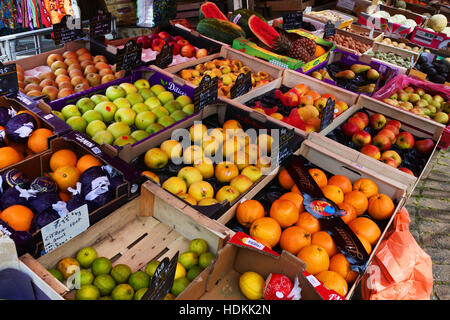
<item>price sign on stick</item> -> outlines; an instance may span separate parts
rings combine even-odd
[[[236,79],[235,83],[231,89],[230,90],[230,95],[231,99],[237,98],[238,97],[249,92],[252,88],[251,72],[246,73],[248,74],[240,73]]]
[[[0,61],[0,96],[3,95],[10,93],[13,93],[18,91],[18,82],[16,64],[14,63],[6,65],[3,65]]]
[[[335,34],[335,26],[331,21],[327,21],[324,28],[324,34],[323,39],[327,39]]]
[[[111,13],[108,12],[104,13],[100,10],[99,14],[91,19],[89,25],[89,29],[90,37],[93,38],[100,37],[105,35],[111,33],[111,24],[112,18]]]
[[[215,103],[217,99],[218,91],[218,77],[212,78],[208,75],[205,75],[202,79],[198,87],[194,89],[194,103],[195,111],[201,110],[207,105]]]
[[[173,45],[169,46],[166,42],[160,52],[156,57],[155,64],[155,65],[162,69],[166,68],[172,63],[173,59]]]
[[[56,45],[62,44],[73,41],[83,38],[85,34],[82,30],[81,21],[79,18],[75,18],[71,16],[65,15],[67,16],[63,16],[60,22],[56,24],[53,24],[54,41]]]
[[[298,11],[296,12],[292,12],[284,13],[283,16],[283,29],[285,30],[289,30],[298,29],[302,27],[303,12],[302,11]]]
[[[142,54],[142,44],[138,43],[134,40],[130,40],[125,43],[123,48],[117,51],[116,71],[124,70],[128,71],[133,69],[142,64],[141,58]]]

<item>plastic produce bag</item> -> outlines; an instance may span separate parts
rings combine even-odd
[[[393,228],[380,245],[371,263],[361,281],[361,286],[362,298],[366,300],[429,300],[433,284],[432,265],[431,258],[418,245],[409,230],[410,217],[407,211],[404,207],[394,218]]]
[[[143,27],[152,28],[156,26],[160,26],[169,25],[169,21],[176,18],[177,10],[176,0],[137,0],[137,14],[138,20],[137,25]]]

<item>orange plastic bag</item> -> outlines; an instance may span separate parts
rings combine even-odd
[[[423,251],[417,243],[409,230],[410,217],[407,211],[404,207],[395,217],[393,223],[393,231],[386,235],[385,239],[380,245],[371,263],[362,279],[361,286],[362,298],[366,300],[429,300],[433,286],[432,261],[428,254]]]

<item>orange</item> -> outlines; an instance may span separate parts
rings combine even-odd
[[[23,160],[23,154],[18,152],[16,149],[10,146],[8,146],[0,148],[0,169],[2,169],[18,162],[22,160]]]
[[[160,180],[158,176],[154,173],[148,170],[144,170],[146,171],[142,171],[141,174],[146,177],[158,184],[160,184]]]
[[[301,194],[301,193],[298,188],[296,184],[294,184],[290,190],[291,192]]]
[[[269,244],[271,248],[277,245],[280,239],[281,233],[281,228],[279,223],[274,219],[270,217],[262,217],[254,221],[250,227],[249,232],[250,236],[256,239],[256,238],[261,239],[265,241]]]
[[[30,150],[35,153],[39,153],[44,151],[48,149],[47,139],[53,135],[53,131],[45,128],[42,128],[35,130],[30,136],[28,140],[27,145]]]
[[[282,169],[279,173],[278,176],[278,180],[281,187],[287,190],[290,190],[294,185],[295,184],[291,177],[286,169]]]
[[[329,99],[327,98],[329,98],[333,101],[337,100],[336,99],[332,94],[328,93],[325,93],[320,96],[323,98]]]
[[[382,220],[391,217],[395,210],[395,206],[391,198],[384,194],[376,194],[369,198],[368,210],[368,214],[374,219],[378,220]]]
[[[36,122],[37,128],[40,128],[41,124],[40,120],[38,116],[32,112],[28,110],[22,110],[18,112],[17,113],[17,114],[26,113],[30,114],[34,118]]]
[[[328,256],[324,248],[316,245],[311,244],[302,248],[299,252],[297,256],[301,260],[306,263],[306,271],[311,274],[315,275],[323,271],[328,270],[330,261]]]
[[[331,271],[337,272],[339,274],[345,279],[346,279],[350,271],[351,271],[350,264],[346,258],[342,253],[337,253],[337,254],[333,256],[330,260],[330,264],[329,269]]]
[[[318,45],[316,45],[314,56],[314,57],[318,57],[322,55],[326,52],[324,48],[322,46]]]
[[[299,96],[303,96],[305,93],[309,91],[309,89],[305,84],[301,83],[301,84],[296,85],[294,88],[297,93]]]
[[[358,276],[358,272],[354,271],[355,270],[350,270],[346,278],[345,279],[348,284],[352,284],[351,283],[355,282],[355,280],[356,280]]]
[[[303,212],[304,210],[303,201],[304,199],[302,195],[298,193],[292,192],[288,192],[284,194],[278,199],[291,200],[296,206],[298,208],[299,212]]]
[[[345,215],[340,217],[342,218],[341,219],[347,224],[351,221],[355,219],[357,217],[356,212],[356,210],[350,204],[343,202],[337,205],[341,210],[345,210]]]
[[[352,221],[348,224],[350,228],[355,234],[360,235],[369,241],[370,245],[374,246],[378,240],[381,234],[381,230],[375,222],[370,219],[366,217],[358,217]]]
[[[7,208],[0,213],[0,219],[2,220],[10,226],[16,231],[29,231],[31,226],[32,221],[34,216],[33,212],[28,208],[22,205],[14,205]]]
[[[314,244],[320,246],[325,249],[327,253],[330,258],[334,256],[334,255],[338,253],[338,250],[335,243],[332,238],[328,233],[327,231],[320,231],[313,233],[311,236],[311,244]]]
[[[321,188],[327,185],[328,182],[325,174],[321,169],[315,168],[313,168],[308,170],[310,174],[316,182],[319,187]]]
[[[342,175],[333,175],[328,181],[328,185],[334,185],[340,187],[344,194],[348,192],[352,191],[352,184],[349,178],[346,177]]]
[[[80,176],[80,172],[79,171],[76,167],[72,166],[63,166],[61,167],[60,167],[51,175],[53,180],[56,182],[60,191],[66,192],[69,187],[74,188],[75,188]]]
[[[340,187],[333,185],[327,185],[321,188],[321,189],[323,193],[326,198],[332,201],[336,204],[342,203],[344,199],[344,193]]]
[[[356,235],[362,244],[364,248],[365,248],[368,255],[370,255],[371,251],[372,251],[372,247],[370,243],[365,237],[358,234],[356,234]]]
[[[71,150],[67,149],[62,149],[53,153],[51,157],[49,162],[51,171],[56,171],[59,167],[66,166],[71,166],[75,167],[77,163],[77,157],[75,153]]]
[[[374,195],[378,194],[378,187],[375,182],[369,179],[365,178],[361,178],[356,181],[353,185],[353,190],[357,190],[360,191],[365,194],[367,198],[369,198]]]
[[[5,144],[8,144],[8,138],[6,134],[6,129],[2,126],[0,126],[0,137]]]
[[[264,208],[261,203],[256,200],[246,200],[238,205],[236,212],[236,217],[238,222],[245,227],[249,228],[256,219],[264,217],[265,213]]]
[[[69,201],[72,197],[72,193],[68,192],[65,192],[59,191],[58,194],[61,200],[65,202]]]
[[[272,249],[272,247],[270,243],[263,239],[254,237],[254,241],[255,240],[260,243],[269,248]]]
[[[76,166],[77,169],[82,173],[86,170],[92,167],[97,166],[101,166],[104,164],[98,158],[92,155],[88,154],[85,155],[78,159]]]
[[[321,96],[318,92],[311,90],[310,90],[304,95],[308,95],[312,97],[314,101],[320,98]]]
[[[308,212],[303,212],[299,214],[299,217],[295,225],[300,227],[310,234],[312,234],[318,231],[320,231],[320,223],[318,219],[313,216]]]
[[[348,285],[346,281],[341,275],[336,272],[327,270],[319,273],[315,277],[324,284],[325,287],[334,291],[344,297],[345,297],[348,291]]]
[[[280,247],[285,250],[295,255],[297,255],[300,250],[304,247],[311,244],[311,235],[306,232],[301,228],[297,226],[291,226],[282,231],[280,239]]]
[[[270,217],[271,217],[278,221],[278,222],[282,228],[288,227],[296,223],[299,217],[299,210],[294,202],[284,199],[276,199],[272,204],[269,213]]]
[[[352,190],[354,191],[349,192],[344,195],[344,200],[343,202],[348,204],[352,206],[355,210],[357,216],[360,216],[367,210],[368,206],[368,200],[364,193],[361,193],[363,192],[356,190]]]

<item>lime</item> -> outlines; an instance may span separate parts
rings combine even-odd
[[[132,300],[134,296],[134,289],[128,284],[118,284],[113,290],[111,294],[112,299],[115,300]]]
[[[136,291],[134,296],[134,300],[141,300],[142,297],[148,289],[149,288],[140,288],[140,289]]]
[[[81,288],[76,291],[75,299],[78,300],[97,300],[100,296],[100,292],[98,288],[93,285],[89,284],[79,287]]]
[[[190,283],[188,279],[184,277],[183,277],[176,279],[174,282],[170,292],[175,296],[178,296],[189,284]]]
[[[62,273],[57,269],[55,268],[51,268],[47,271],[51,274],[57,279],[61,282],[63,281],[63,277]]]
[[[203,268],[201,266],[197,265],[189,269],[187,273],[186,278],[190,281],[194,280],[203,270]]]
[[[145,272],[151,277],[152,277],[160,263],[160,262],[156,260],[153,260],[149,262],[145,268]]]
[[[129,277],[128,284],[132,286],[135,291],[137,291],[142,288],[148,288],[150,281],[150,276],[146,273],[142,271],[136,271]]]
[[[82,286],[88,284],[92,284],[95,278],[91,271],[86,269],[82,269],[80,272],[80,286]]]
[[[131,274],[131,270],[130,267],[124,264],[119,264],[115,266],[114,266],[111,271],[110,273],[111,275],[117,283],[127,283],[128,280]]]
[[[171,293],[168,293],[164,298],[164,300],[175,300],[175,296]]]
[[[102,274],[98,276],[94,279],[93,285],[94,285],[99,289],[101,296],[106,296],[110,295],[116,284],[115,280],[110,275],[106,274]]]
[[[112,268],[112,264],[111,264],[110,260],[104,257],[99,257],[94,260],[91,267],[92,271],[95,276],[98,276],[102,274],[109,274]]]
[[[200,267],[205,268],[210,265],[211,261],[215,258],[215,255],[211,252],[207,252],[202,254],[201,254],[199,258],[199,263]]]
[[[199,256],[204,253],[208,252],[209,248],[208,244],[205,240],[200,238],[196,238],[196,239],[191,240],[189,244],[189,251],[191,251],[195,252]]]
[[[186,251],[179,256],[178,261],[187,269],[189,269],[198,264],[198,254],[192,251]]]
[[[86,247],[80,250],[79,250],[76,256],[76,259],[79,263],[81,267],[85,268],[89,268],[97,257],[97,251],[91,247]]]
[[[178,262],[177,263],[174,279],[182,278],[186,276],[186,270],[182,264]]]
[[[97,300],[114,300],[110,297],[112,296],[103,296],[105,297],[101,297]]]

